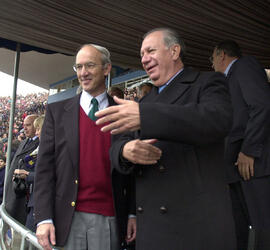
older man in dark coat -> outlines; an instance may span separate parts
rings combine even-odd
[[[5,203],[5,207],[7,211],[10,215],[21,223],[25,225],[27,214],[26,206],[27,202],[27,197],[26,193],[21,194],[19,195],[15,193],[14,189],[14,185],[13,178],[15,170],[20,168],[25,169],[25,159],[26,155],[28,155],[38,147],[39,143],[39,139],[35,135],[34,120],[39,116],[32,114],[34,115],[29,115],[25,117],[24,122],[24,132],[27,138],[21,142],[14,156],[9,169],[7,177],[5,190],[6,194]]]
[[[231,127],[232,110],[228,91],[223,74],[213,72],[201,73],[188,68],[184,68],[182,58],[185,47],[183,42],[174,31],[167,29],[155,29],[145,35],[141,49],[141,60],[144,68],[153,82],[154,86],[150,93],[142,99],[140,103],[113,98],[120,104],[116,107],[111,107],[95,114],[100,118],[96,124],[100,124],[110,121],[111,123],[102,128],[103,132],[110,130],[114,134],[126,131],[137,131],[133,134],[124,134],[111,148],[111,158],[113,166],[123,172],[128,172],[134,170],[137,174],[136,189],[137,215],[138,230],[137,234],[136,249],[141,250],[235,250],[235,235],[229,193],[225,181],[225,167],[223,161],[223,150],[224,138]]]

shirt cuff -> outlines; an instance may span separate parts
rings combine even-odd
[[[45,223],[49,224],[53,224],[53,220],[51,219],[48,219],[44,220],[38,223],[37,226],[41,225],[42,224],[47,224]]]

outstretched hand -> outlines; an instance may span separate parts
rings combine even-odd
[[[123,148],[122,155],[124,158],[131,162],[135,164],[149,165],[156,164],[160,158],[162,154],[162,151],[157,147],[153,145],[151,145],[157,141],[156,139],[141,140],[137,139],[136,140],[132,140],[126,143]]]
[[[102,127],[101,131],[104,132],[111,131],[111,134],[117,134],[122,133],[128,131],[135,131],[140,129],[140,118],[139,105],[138,103],[134,101],[126,100],[121,99],[114,96],[114,101],[120,105],[111,106],[103,110],[99,111],[95,113],[95,116],[99,118],[96,122],[97,126],[109,122],[109,124],[103,127]]]

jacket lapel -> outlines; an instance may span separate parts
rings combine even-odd
[[[64,105],[64,112],[65,112],[63,116],[64,128],[65,136],[67,140],[67,143],[73,166],[77,167],[79,163],[79,117],[80,99],[80,95],[76,95],[74,98],[70,99],[70,101]]]
[[[19,153],[16,155],[18,156],[22,155],[26,153],[30,153],[36,149],[36,148],[39,144],[39,140],[38,138],[36,139],[33,141],[32,141],[27,145],[26,146],[27,142],[27,138],[26,141],[25,139],[21,146],[21,151],[17,150]]]
[[[149,95],[145,98],[144,102],[153,102],[151,101],[166,103],[174,103],[178,99],[190,88],[192,83],[195,82],[199,75],[199,72],[192,70],[189,68],[184,68],[184,69],[180,74],[176,76],[172,82],[166,87],[164,89],[161,93],[158,94],[158,88],[153,86],[152,90]]]

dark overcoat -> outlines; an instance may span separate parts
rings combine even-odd
[[[228,165],[228,182],[232,183],[241,180],[238,170],[235,166],[239,152],[243,152],[245,154],[255,158],[254,165],[254,177],[261,177],[270,175],[270,85],[267,80],[267,76],[265,71],[255,58],[251,56],[243,56],[234,63],[230,69],[227,76],[233,107],[233,126],[226,140],[225,158]]]
[[[225,165],[223,161],[224,149],[224,138],[230,129],[232,117],[232,111],[229,94],[224,76],[220,73],[209,72],[203,73],[196,72],[189,68],[185,68],[159,95],[156,87],[139,103],[141,128],[134,136],[124,135],[112,145],[111,154],[113,166],[123,172],[128,172],[133,168],[136,173],[137,230],[136,250],[235,250],[235,234],[229,194],[225,181]],[[137,165],[132,167],[128,164],[123,168],[120,155],[124,143],[133,138],[147,139],[154,138],[159,139],[155,145],[162,150],[162,156],[158,164],[149,166],[141,166]]]
[[[53,103],[48,105],[42,131],[37,163],[36,170],[34,193],[34,199],[35,205],[34,210],[36,223],[40,222],[47,219],[53,219],[56,231],[56,246],[63,246],[66,242],[69,233],[77,199],[79,176],[79,122],[80,94],[74,97],[60,102]],[[131,176],[125,176],[114,170],[112,173],[112,181],[115,207],[120,233],[121,241],[125,236],[125,231],[127,223],[128,214],[135,214],[135,200],[132,188],[132,180]],[[108,97],[109,105],[113,104],[112,98]]]
[[[17,197],[14,191],[13,186],[13,180],[12,182],[14,171],[15,169],[19,168],[19,163],[20,159],[24,160],[26,155],[28,155],[35,149],[36,149],[39,144],[39,140],[37,137],[34,141],[33,139],[30,143],[26,143],[28,139],[23,140],[20,144],[14,156],[9,168],[8,175],[6,181],[6,186],[5,190],[6,194],[5,203],[6,201],[5,207],[8,213],[14,218],[24,225],[26,221],[27,211],[26,207],[27,203],[27,196]],[[24,168],[24,164],[20,167]]]

